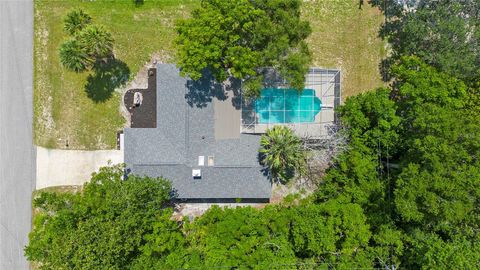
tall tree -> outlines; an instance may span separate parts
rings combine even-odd
[[[122,180],[124,173],[123,166],[104,167],[97,173],[93,175],[91,181],[84,186],[82,191],[74,194],[42,192],[34,201],[34,205],[39,211],[34,221],[34,228],[29,237],[30,241],[25,250],[26,256],[29,260],[39,262],[42,269],[127,269],[139,255],[144,244],[146,235],[153,231],[153,224],[159,220],[171,217],[171,209],[164,209],[170,197],[170,183],[162,179],[144,178],[129,176],[127,180]]]
[[[294,265],[297,260],[288,241],[287,219],[281,218],[282,214],[278,215],[274,214],[273,209],[262,211],[249,207],[232,209],[222,209],[218,207],[214,207],[193,223],[187,232],[192,248],[191,252],[199,257],[200,266],[209,268],[214,267],[236,268],[281,269],[283,265]],[[279,217],[275,221],[274,216]]]
[[[480,204],[480,163],[477,158],[480,154],[480,115],[469,108],[467,89],[463,82],[423,62],[417,57],[403,57],[390,69],[394,79],[391,89],[372,92],[349,98],[339,111],[342,121],[349,129],[350,150],[340,157],[336,165],[330,169],[317,193],[317,201],[323,202],[334,199],[357,203],[362,206],[373,229],[372,252],[378,256],[378,262],[391,260],[408,268],[442,268],[452,264],[451,259],[462,265],[474,265],[478,257],[468,249],[477,250]],[[458,252],[465,256],[454,256],[452,247],[458,243]],[[419,258],[427,255],[431,256],[438,251],[440,256]]]
[[[374,0],[373,4],[378,5],[384,12],[388,20],[382,31],[392,45],[395,60],[404,55],[416,55],[428,64],[432,65],[449,74],[463,80],[469,84],[477,82],[479,77],[480,49],[480,2],[476,0],[406,0],[402,1]]]
[[[480,182],[480,163],[476,158],[480,153],[480,136],[479,115],[471,111],[466,107],[467,93],[465,84],[461,81],[424,64],[417,58],[404,58],[402,64],[393,68],[392,72],[396,78],[395,97],[398,101],[399,107],[398,114],[403,116],[402,127],[402,137],[406,138],[403,145],[401,170],[396,181],[395,200],[400,215],[408,222],[421,224],[430,228],[434,231],[444,234],[457,234],[460,226],[467,226],[474,231],[478,226],[478,218],[472,218],[472,214],[479,210]]]
[[[311,31],[309,24],[300,19],[300,10],[301,0],[285,0],[275,1],[263,0],[257,1],[245,0],[235,1],[203,0],[200,7],[192,12],[192,18],[181,21],[177,24],[178,37],[176,41],[179,46],[178,53],[178,64],[182,69],[182,73],[189,76],[193,79],[199,79],[204,69],[208,67],[218,81],[223,81],[229,76],[245,80],[250,86],[250,95],[258,94],[259,86],[263,79],[262,68],[271,67],[276,68],[289,82],[292,87],[302,90],[304,86],[304,76],[307,71],[310,60],[310,53],[304,40],[308,37]]]
[[[320,266],[326,266],[323,261],[334,263],[337,269],[357,267],[373,267],[373,261],[367,250],[370,234],[362,208],[354,204],[347,204],[337,201],[331,201],[327,203],[293,206],[289,208],[272,205],[260,210],[249,207],[245,207],[233,209],[216,207],[212,208],[186,228],[186,234],[191,246],[189,257],[197,257],[198,261],[189,261],[191,267],[195,267],[198,262],[201,267],[213,267],[259,269],[289,269],[297,267],[316,268]]]

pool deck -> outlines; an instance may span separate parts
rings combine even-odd
[[[290,127],[299,136],[306,138],[315,138],[328,137],[332,132],[332,127],[336,122],[335,108],[339,106],[341,101],[340,78],[342,73],[338,70],[315,68],[311,68],[306,77],[305,89],[315,89],[315,94],[320,100],[322,104],[320,112],[315,117],[314,122],[310,123],[266,124],[259,123],[255,110],[248,101],[245,101],[242,112],[242,120],[241,129],[242,133],[257,134],[265,133],[266,130],[276,125],[282,125]],[[283,88],[279,84],[277,88]]]

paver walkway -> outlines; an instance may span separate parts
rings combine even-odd
[[[37,147],[37,168],[36,189],[54,186],[69,185],[81,185],[89,180],[93,172],[98,170],[101,166],[107,166],[109,161],[113,164],[124,163],[123,151],[117,150],[102,150],[94,151],[68,150],[48,149],[41,147]]]

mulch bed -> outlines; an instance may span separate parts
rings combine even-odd
[[[156,107],[157,109],[156,100],[157,91],[156,86],[156,68],[152,68],[148,70],[148,89],[131,89],[127,91],[124,97],[124,103],[127,109],[131,115],[131,128],[156,128],[156,114],[157,116]],[[141,93],[143,97],[142,104],[137,107],[134,104],[134,94],[137,92]]]

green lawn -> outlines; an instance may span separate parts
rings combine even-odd
[[[306,20],[311,21],[312,33],[308,40],[309,46],[313,54],[313,66],[333,68],[339,68],[342,72],[342,94],[343,98],[383,85],[379,71],[379,64],[382,58],[386,56],[385,43],[378,36],[378,31],[383,21],[383,16],[379,10],[368,5],[366,0],[361,10],[359,8],[359,0],[310,0],[303,4],[303,15]]]
[[[174,20],[189,15],[191,9],[198,1],[180,1],[176,0],[146,1],[143,5],[135,6],[133,1],[129,0],[117,1],[45,1],[35,0],[35,84],[34,88],[35,102],[34,110],[35,122],[35,143],[39,145],[54,148],[65,148],[65,140],[69,140],[69,148],[76,149],[106,149],[115,147],[116,131],[124,126],[125,121],[120,112],[120,94],[115,93],[107,100],[103,102],[96,102],[89,98],[86,90],[88,72],[79,74],[68,71],[62,67],[59,61],[58,48],[67,37],[63,29],[63,18],[68,11],[79,6],[92,16],[94,23],[106,26],[112,33],[115,39],[114,53],[117,59],[126,63],[130,71],[130,78],[134,77],[141,67],[149,60],[152,53],[159,53],[167,58],[173,55]]]
[[[35,59],[34,112],[35,144],[52,148],[65,148],[65,140],[69,140],[69,149],[106,149],[115,147],[115,133],[125,125],[125,121],[120,112],[120,94],[114,92],[107,101],[96,102],[91,99],[86,91],[88,72],[79,74],[65,70],[59,63],[58,48],[68,35],[63,31],[63,18],[68,11],[76,7],[80,7],[93,17],[94,23],[106,26],[112,33],[115,39],[114,51],[117,59],[125,63],[130,71],[129,77],[133,78],[138,71],[150,58],[153,53],[158,53],[166,60],[173,61],[174,50],[173,39],[175,35],[174,23],[177,18],[187,17],[194,6],[200,2],[196,0],[145,0],[143,5],[135,6],[132,0],[112,1],[81,1],[77,0],[63,1],[45,1],[35,0],[35,34],[34,47]],[[377,36],[378,28],[382,20],[380,12],[366,5],[359,11],[357,0],[319,0],[304,3],[303,16],[311,22],[313,33],[309,39],[310,47],[313,53],[313,66],[342,68],[343,74],[343,89],[344,97],[382,85],[378,71],[378,64],[384,53],[384,44]],[[105,81],[96,81],[93,86],[105,85]]]

